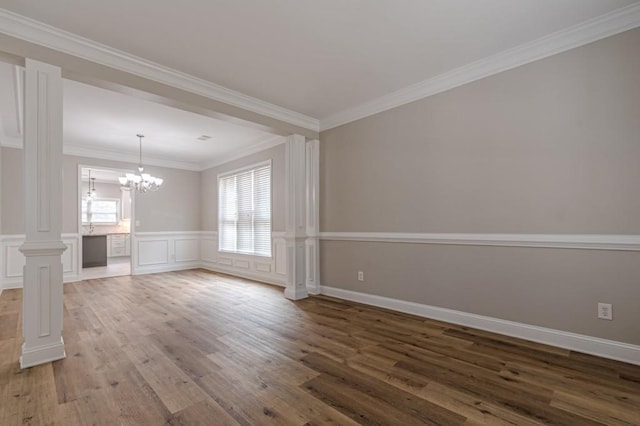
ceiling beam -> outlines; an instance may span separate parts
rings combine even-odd
[[[311,138],[317,138],[319,133],[317,128],[311,129],[294,124],[214,99],[205,95],[160,82],[154,79],[100,64],[94,61],[60,51],[5,34],[0,34],[0,59],[6,57],[15,62],[17,58],[30,58],[63,68],[63,77],[69,79],[115,91],[217,119],[283,136],[298,134]]]

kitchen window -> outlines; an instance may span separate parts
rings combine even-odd
[[[89,201],[82,199],[82,223],[85,224],[93,223],[95,225],[114,225],[119,223],[119,205],[120,201],[117,199],[96,199]]]
[[[271,160],[241,170],[218,176],[219,200],[218,224],[219,230],[219,251],[251,255],[271,257]]]

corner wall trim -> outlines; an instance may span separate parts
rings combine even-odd
[[[640,365],[640,346],[552,329],[520,323],[469,313],[433,306],[427,305],[331,287],[321,286],[321,294],[342,299],[424,317],[492,332],[580,352],[638,365]]]
[[[635,3],[548,35],[462,66],[380,97],[376,99],[320,119],[320,132],[437,94],[489,76],[533,62],[640,26],[640,3]]]
[[[640,235],[604,234],[473,234],[451,233],[403,233],[381,232],[320,232],[320,240],[340,241],[380,242],[399,243],[424,244],[470,245],[481,246],[530,247],[547,248],[609,250],[640,251]]]

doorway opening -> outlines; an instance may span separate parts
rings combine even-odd
[[[79,253],[79,263],[82,267],[81,272],[81,279],[89,279],[131,275],[132,271],[132,240],[131,225],[134,214],[133,192],[121,188],[118,178],[128,171],[103,167],[85,166],[80,165],[79,170],[79,192],[78,196],[79,206],[78,224],[79,232],[82,236]]]

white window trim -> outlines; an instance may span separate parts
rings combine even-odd
[[[273,247],[271,249],[271,255],[269,256],[252,253],[245,253],[220,249],[220,194],[219,192],[221,179],[229,176],[238,174],[268,165],[270,169],[270,203],[271,209],[270,213],[271,221],[270,235],[273,233],[273,172],[272,159],[267,160],[220,173],[217,176],[217,184],[216,188],[217,198],[217,231],[218,235],[217,246],[217,252],[222,253],[246,257],[273,258]],[[271,245],[273,246],[273,237],[271,237]]]
[[[116,201],[116,222],[107,222],[93,223],[94,226],[110,226],[119,225],[121,218],[121,200],[117,198],[106,198],[98,197],[95,201]],[[93,222],[86,222],[82,221],[82,226],[88,226]],[[82,201],[81,206],[80,213],[82,217]]]

